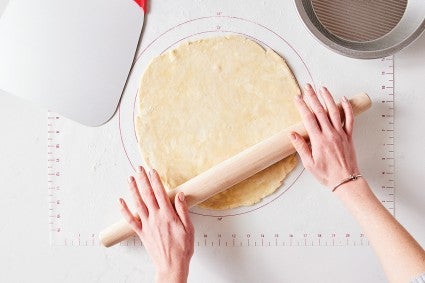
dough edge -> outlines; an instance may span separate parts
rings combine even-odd
[[[245,180],[221,193],[220,193],[197,205],[205,209],[220,210],[236,208],[242,206],[250,206],[255,204],[274,193],[280,188],[288,174],[294,170],[298,162],[296,154],[293,154]],[[282,66],[288,73],[297,86],[298,90],[297,94],[301,94],[299,85],[292,71],[286,62],[284,58],[279,55],[272,49],[266,48],[254,41],[245,37],[237,35],[232,35],[228,36],[219,36],[181,43],[177,47],[158,56],[152,59],[142,76],[141,83],[143,83],[143,79],[150,65],[165,56],[174,56],[175,51],[183,47],[188,47],[204,41],[226,39],[238,38],[255,45],[260,48],[268,56],[280,62]],[[261,194],[236,201],[231,198],[225,199],[229,192],[234,192],[244,187],[248,191],[261,191]],[[139,142],[139,147],[142,159],[148,168],[152,168],[152,163],[141,142]],[[140,115],[136,116],[136,134],[139,141],[143,139],[140,130],[142,123]],[[159,172],[165,187],[168,190],[172,189],[167,176]],[[264,189],[258,189],[257,183],[263,179],[262,185]],[[139,103],[139,114],[142,107],[141,103]],[[139,91],[138,96],[141,97],[141,91]],[[265,179],[263,176],[267,176]]]

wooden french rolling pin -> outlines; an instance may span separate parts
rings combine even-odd
[[[216,194],[221,192],[242,181],[270,166],[295,152],[293,147],[289,138],[289,133],[294,131],[308,139],[307,133],[302,122],[301,122],[283,130],[267,139],[248,148],[234,156],[214,166],[206,171],[182,184],[167,193],[173,203],[176,194],[181,191],[185,193],[187,203],[190,208]],[[101,231],[99,237],[101,242],[104,246],[109,247],[118,243],[134,235],[134,232],[124,219]],[[355,115],[359,114],[370,108],[371,101],[367,94],[361,93],[349,99]],[[339,106],[342,114],[343,113],[340,104]]]

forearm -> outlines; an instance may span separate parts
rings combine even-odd
[[[418,275],[425,272],[425,252],[414,239],[398,222],[387,210],[375,196],[367,183],[363,178],[359,178],[358,180],[345,184],[336,190],[335,193],[352,215],[357,220],[376,253],[387,275],[390,282],[408,282]]]

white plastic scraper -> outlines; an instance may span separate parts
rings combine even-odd
[[[132,65],[142,29],[146,7],[146,0],[75,0],[69,1],[47,0],[11,0],[0,20],[0,89],[38,103],[64,116],[86,125],[97,126],[109,120],[115,112]]]

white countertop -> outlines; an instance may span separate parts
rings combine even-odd
[[[153,266],[146,263],[146,255],[142,249],[126,249],[121,247],[110,249],[98,247],[50,247],[47,218],[46,165],[46,111],[10,95],[0,92],[0,128],[1,132],[0,145],[1,150],[0,161],[0,236],[0,282],[151,282],[153,277]],[[190,282],[207,282],[207,278],[211,278],[212,282],[257,282],[262,279],[267,282],[385,282],[385,277],[370,247],[312,248],[306,249],[301,247],[269,250],[257,249],[196,249],[191,268]],[[425,230],[419,226],[424,224],[425,214],[425,190],[414,194],[408,187],[417,186],[424,187],[425,131],[423,106],[425,102],[425,91],[422,86],[425,72],[425,36],[422,37],[394,57],[397,70],[395,93],[396,105],[395,138],[397,202],[411,208],[396,217],[418,240],[421,244],[425,246]],[[7,1],[0,0],[0,14]],[[303,273],[298,272],[300,265],[305,269]]]

